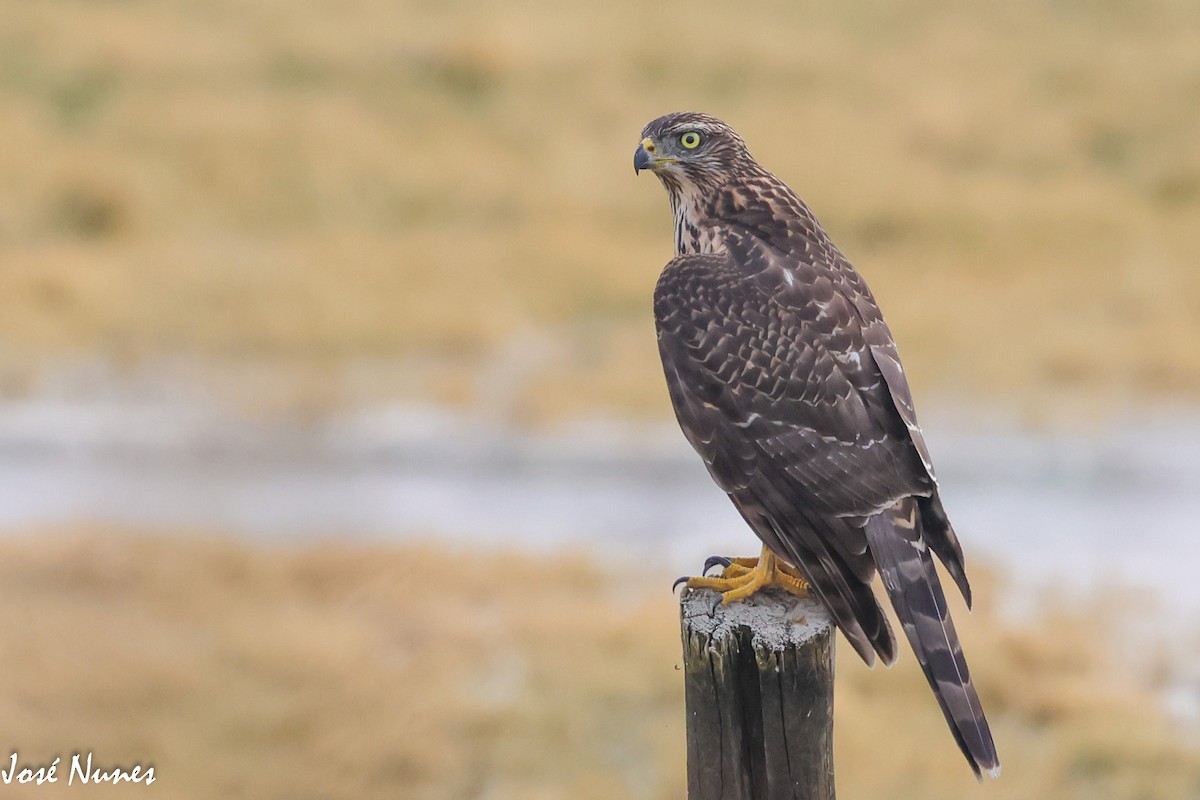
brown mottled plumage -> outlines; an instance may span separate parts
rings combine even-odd
[[[996,750],[952,623],[930,552],[938,556],[970,605],[971,596],[959,543],[940,502],[937,483],[895,344],[868,287],[795,193],[754,161],[740,136],[715,117],[691,112],[666,115],[646,125],[634,168],[654,170],[668,191],[675,222],[676,256],[664,269],[653,297],[659,344],[670,395],[683,432],[756,534],[778,556],[798,569],[859,655],[870,665],[878,654],[888,665],[896,659],[896,640],[870,586],[878,568],[898,617],[958,743],[975,773],[1000,771]]]

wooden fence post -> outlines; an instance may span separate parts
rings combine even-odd
[[[680,603],[685,675],[688,789],[688,800],[832,800],[835,796],[832,750],[833,662],[833,629],[826,611],[813,599],[804,600],[773,590],[756,593],[747,601],[720,606],[718,594],[708,590],[683,591]]]

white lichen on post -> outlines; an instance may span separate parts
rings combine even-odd
[[[833,629],[827,613],[815,600],[805,600],[772,590],[760,592],[745,601],[722,606],[714,591],[684,591],[681,601],[687,716],[689,800],[832,800],[834,794],[832,751]]]

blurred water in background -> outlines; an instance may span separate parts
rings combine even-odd
[[[307,421],[255,418],[195,394],[167,399],[114,393],[102,397],[40,396],[0,403],[0,530],[14,531],[80,521],[101,522],[143,529],[227,532],[270,541],[322,537],[457,539],[500,548],[581,547],[605,556],[638,554],[677,574],[691,573],[712,553],[751,554],[757,549],[751,535],[674,426],[602,421],[582,422],[530,433],[443,409],[417,406],[336,410]],[[1200,582],[1193,579],[1200,548],[1194,508],[1200,481],[1200,419],[1183,415],[1073,431],[1035,432],[1010,423],[944,411],[924,417],[946,503],[971,560],[986,557],[1032,580],[1085,590],[1107,580],[1154,589],[1172,604],[1200,611]]]

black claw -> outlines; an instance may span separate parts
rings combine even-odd
[[[687,575],[679,578],[674,581],[671,588],[673,593],[678,588],[681,583],[686,583],[690,579]]]
[[[707,574],[709,570],[716,566],[721,566],[722,568],[726,568],[730,566],[732,562],[730,558],[722,556],[711,556],[705,561],[702,574]]]

